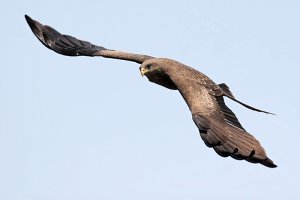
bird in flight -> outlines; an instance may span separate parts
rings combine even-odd
[[[76,38],[71,36],[62,34],[51,27],[38,22],[25,15],[26,20],[34,34],[44,46],[60,54],[68,56],[94,56],[131,61],[138,63],[141,75],[147,77],[149,81],[157,84],[172,90],[178,90],[187,104],[191,112],[193,121],[199,130],[200,135],[205,144],[209,147],[214,149],[217,154],[223,157],[231,157],[238,160],[245,160],[252,163],[258,163],[271,168],[277,167],[267,155],[264,149],[256,138],[246,131],[240,123],[236,116],[226,105],[224,101],[224,96],[252,110],[269,114],[271,113],[250,106],[236,99],[227,85],[223,83],[219,84],[214,83],[210,78],[195,69],[174,60],[166,58],[156,58],[151,56],[131,53],[107,49]]]

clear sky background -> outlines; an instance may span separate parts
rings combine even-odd
[[[300,42],[300,1],[263,1],[259,0],[239,1],[163,1],[159,0],[145,1],[130,0],[124,1],[59,1],[15,1],[1,2],[0,19],[1,23],[0,96],[0,200],[59,200],[104,199],[108,200],[123,199],[137,200],[168,199],[176,200],[183,199],[298,199],[300,186],[299,130]],[[158,57],[172,58],[193,67],[206,74],[218,83],[227,82],[236,97],[249,104],[278,114],[274,116],[253,112],[235,103],[227,101],[247,130],[260,140],[269,155],[279,167],[272,169],[242,161],[219,157],[215,152],[204,145],[193,122],[188,108],[178,92],[165,89],[141,77],[136,63],[100,58],[61,56],[45,48],[34,36],[25,21],[24,13],[60,31],[108,48],[146,54]]]

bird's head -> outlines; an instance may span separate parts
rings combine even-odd
[[[140,72],[143,77],[144,75],[148,77],[154,74],[159,73],[163,70],[162,69],[158,62],[154,62],[156,61],[153,59],[149,59],[151,60],[148,60],[142,63],[142,64],[139,69],[140,69]]]
[[[172,68],[172,61],[167,59],[161,58],[153,58],[155,59],[150,59],[143,62],[139,69],[142,76],[146,76],[150,82],[153,82],[157,84],[165,87],[169,89],[177,89],[177,86],[173,82],[170,77],[169,75],[170,69],[170,65]]]

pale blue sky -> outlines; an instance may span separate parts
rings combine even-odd
[[[133,200],[176,199],[298,199],[300,184],[299,131],[297,127],[299,123],[300,49],[300,1],[185,1],[76,1],[6,1],[1,4],[0,115],[0,200],[35,200],[128,199]],[[245,128],[259,139],[269,155],[279,167],[274,169],[221,157],[204,145],[192,120],[188,109],[178,92],[171,91],[151,83],[140,76],[137,63],[99,58],[61,56],[45,48],[34,36],[25,21],[24,13],[60,31],[108,48],[146,54],[158,57],[169,57],[191,66],[208,75],[217,83],[226,82],[239,99],[251,105],[276,113],[277,117],[248,110],[232,102],[227,102],[237,115]]]

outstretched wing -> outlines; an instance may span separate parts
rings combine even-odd
[[[154,57],[139,54],[135,54],[107,49],[101,46],[94,45],[89,42],[80,40],[74,37],[67,35],[62,34],[57,31],[51,27],[46,25],[43,25],[37,21],[33,20],[29,16],[25,15],[26,20],[31,29],[37,38],[48,48],[60,54],[68,56],[100,56],[108,58],[119,59],[123,60],[132,61],[140,64],[144,62],[144,61]]]
[[[256,139],[243,128],[233,112],[225,105],[223,97],[215,97],[217,102],[218,110],[204,115],[198,114],[193,115],[193,119],[200,132],[200,136],[208,147],[212,147],[220,156],[225,157],[231,156],[233,158],[239,160],[246,160],[253,163],[259,163],[268,167],[272,168],[277,167],[270,158],[268,158],[264,149],[261,145],[257,139]]]
[[[187,67],[186,69],[181,71],[179,78],[176,81],[178,89],[187,103],[192,113],[192,116],[195,123],[199,130],[201,137],[207,146],[213,148],[220,156],[225,157],[231,156],[232,158],[240,160],[246,160],[253,163],[259,163],[268,167],[274,168],[276,166],[271,159],[267,157],[264,149],[256,138],[246,131],[241,124],[234,113],[227,107],[224,101],[225,91],[230,98],[234,98],[228,87],[223,87],[223,92],[217,90],[221,88],[203,74]],[[253,110],[260,111],[257,108]]]
[[[211,112],[207,113],[198,113],[193,115],[193,119],[195,123],[199,130],[201,137],[207,146],[213,148],[220,156],[225,157],[231,156],[233,158],[239,160],[246,160],[252,163],[259,163],[268,167],[272,168],[277,167],[270,158],[268,158],[264,149],[256,138],[247,132],[242,126],[233,112],[225,105],[224,100],[222,96],[216,97],[212,97],[214,102],[217,108]]]

